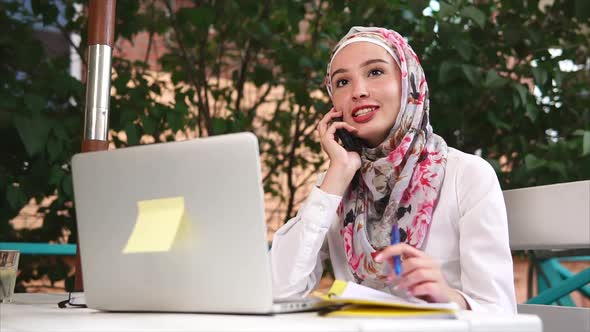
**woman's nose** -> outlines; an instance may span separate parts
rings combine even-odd
[[[353,100],[357,100],[368,97],[369,93],[366,84],[361,80],[354,80],[357,82],[353,82],[353,94],[352,96]]]

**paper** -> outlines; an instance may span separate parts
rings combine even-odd
[[[447,311],[452,312],[458,310],[458,305],[454,303],[428,303],[419,299],[406,299],[351,282],[336,280],[330,289],[327,295],[320,295],[319,297],[329,302],[345,304],[352,304],[357,306],[401,308],[406,309]]]
[[[182,233],[187,231],[188,225],[184,204],[184,197],[176,197],[142,201],[138,201],[138,216],[133,230],[123,251],[126,254],[130,253],[163,252],[170,251],[177,240],[181,237]]]
[[[354,283],[348,283],[337,279],[330,290],[330,294],[351,299],[369,299],[377,301],[391,301],[403,303],[408,302],[418,304],[426,304],[427,302],[418,298],[408,295],[407,293],[400,290],[390,289],[390,293],[388,293]]]

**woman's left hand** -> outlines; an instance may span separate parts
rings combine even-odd
[[[376,262],[392,261],[394,256],[400,255],[402,260],[402,272],[401,276],[396,276],[394,271],[389,278],[391,282],[397,279],[397,288],[406,288],[411,295],[425,300],[429,302],[455,302],[460,305],[463,309],[467,309],[467,303],[461,294],[447,284],[441,272],[440,265],[422,251],[404,243],[400,243],[386,247],[375,258]]]

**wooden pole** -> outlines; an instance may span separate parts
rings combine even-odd
[[[87,51],[88,61],[86,89],[86,97],[84,131],[84,135],[81,148],[82,152],[108,150],[108,121],[110,94],[111,59],[115,36],[115,16],[116,0],[90,0],[89,6],[88,47]],[[75,284],[74,291],[83,291],[83,284],[79,240],[78,236],[77,243]]]

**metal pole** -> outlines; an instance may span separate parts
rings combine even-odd
[[[89,6],[88,47],[88,59],[84,130],[81,152],[108,150],[108,120],[110,95],[111,61],[115,35],[115,16],[116,0],[90,0]],[[77,243],[75,286],[75,291],[83,291],[83,285],[79,241],[78,237]]]

